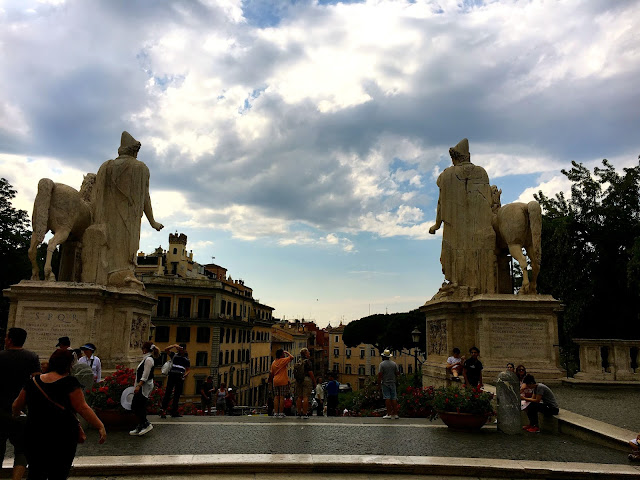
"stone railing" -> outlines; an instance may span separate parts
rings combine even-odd
[[[575,374],[575,378],[584,380],[640,381],[640,370],[638,354],[640,349],[640,340],[594,339],[572,339],[579,347],[580,371]]]

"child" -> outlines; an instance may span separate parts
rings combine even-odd
[[[456,347],[457,348],[453,348],[452,356],[448,357],[446,367],[448,375],[452,375],[452,380],[460,381],[459,377],[462,372],[464,358],[460,356],[460,349]]]
[[[629,441],[629,443],[632,448],[632,453],[628,455],[629,460],[633,461],[640,462],[640,434],[638,434],[636,438]]]

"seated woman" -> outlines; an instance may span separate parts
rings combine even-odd
[[[528,397],[521,393],[521,398],[529,403],[525,409],[529,420],[530,424],[522,428],[531,433],[536,433],[540,432],[538,420],[538,412],[542,413],[546,416],[556,415],[559,411],[558,405],[554,395],[550,388],[541,383],[536,383],[533,375],[527,374],[523,380],[527,388],[531,390],[532,394]]]
[[[460,380],[459,378],[463,371],[463,365],[465,358],[460,356],[460,349],[456,347],[452,351],[452,356],[448,357],[447,362],[445,366],[449,375],[451,375],[453,380]]]
[[[67,478],[75,455],[79,437],[84,435],[75,416],[76,411],[99,432],[99,444],[105,443],[106,435],[105,427],[85,401],[81,385],[75,377],[69,375],[74,358],[71,351],[58,349],[49,358],[49,372],[33,378],[27,382],[12,406],[13,415],[19,415],[28,406],[26,433],[29,440],[26,447],[26,453],[29,471],[28,478],[35,480],[51,478],[61,479]]]

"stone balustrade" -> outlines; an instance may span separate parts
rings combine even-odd
[[[580,371],[575,374],[575,378],[583,380],[602,381],[640,381],[640,367],[638,363],[638,353],[640,349],[640,340],[596,339],[572,339],[579,347]]]

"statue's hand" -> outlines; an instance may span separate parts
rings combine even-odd
[[[440,226],[434,225],[430,227],[429,232],[431,234],[435,234],[439,227]]]
[[[151,225],[155,230],[159,231],[163,229],[164,227],[164,225],[160,223],[154,221]]]

